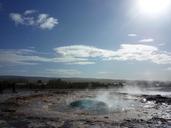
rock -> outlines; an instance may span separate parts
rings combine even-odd
[[[72,122],[68,121],[63,122],[65,123],[59,128],[72,128],[73,126]]]
[[[106,116],[104,118],[108,119],[110,117]]]
[[[0,120],[0,128],[8,128],[9,126],[7,122],[3,120]]]
[[[159,104],[163,104],[164,103],[170,105],[171,105],[171,98],[170,97],[166,97],[159,95],[143,95],[144,98],[143,99],[145,98],[147,102],[148,101],[155,101],[155,103]]]
[[[3,112],[7,112],[12,113],[16,112],[16,109],[11,109],[13,108],[9,109],[11,108],[8,108],[0,110]]]

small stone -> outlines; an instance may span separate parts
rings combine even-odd
[[[108,119],[110,117],[106,116],[104,118]]]

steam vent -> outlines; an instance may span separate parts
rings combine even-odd
[[[97,114],[103,114],[108,112],[108,108],[107,104],[101,101],[96,100],[84,99],[82,100],[80,100],[74,101],[70,103],[70,107],[80,109],[87,111],[95,112]]]

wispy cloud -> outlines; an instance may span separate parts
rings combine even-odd
[[[89,61],[81,61],[83,62],[80,61],[78,62],[73,62],[67,63],[73,65],[73,64],[80,65],[86,65],[95,64],[95,62]]]
[[[68,64],[73,65],[71,64],[85,65],[89,64],[93,64],[96,62],[92,62],[91,60],[88,59],[90,58],[80,58],[82,57],[77,58],[70,56],[71,57],[67,56],[69,57],[63,57],[65,56],[61,57],[58,56],[52,59],[54,60],[52,61],[56,62]]]
[[[100,74],[98,75],[110,75],[114,73],[111,72],[101,71],[96,73]]]
[[[24,13],[24,15],[27,15],[32,14],[37,12],[38,11],[31,9],[33,10],[26,10]]]
[[[103,56],[104,50],[103,49],[99,49],[91,46],[81,45],[73,45],[69,46],[65,46],[56,48],[54,50],[61,55],[66,57],[71,56],[75,58],[81,57],[85,58],[86,57],[92,57]],[[104,51],[106,52],[108,53],[108,51]]]
[[[119,50],[118,48],[118,50],[114,52],[114,56],[111,58],[114,60],[122,60],[124,61],[128,60],[145,61],[150,61],[157,64],[171,64],[171,54],[167,52],[159,50],[157,47],[148,45],[138,44],[122,44],[120,48]]]
[[[95,47],[82,45],[73,45],[69,46],[60,47],[53,49],[57,52],[56,53],[61,57],[56,59],[59,61],[61,60],[67,62],[70,64],[93,64],[96,63],[92,60],[96,58],[101,58],[101,59],[105,58],[109,56],[113,53],[113,51],[101,49]]]
[[[36,53],[34,50],[26,49],[0,49],[0,62],[1,64],[14,65],[18,64],[21,65],[34,65],[38,63],[36,62],[49,62],[51,59],[43,57],[41,57],[37,55],[35,55]]]
[[[154,39],[150,38],[145,39],[139,40],[140,43],[149,43],[154,42]]]
[[[136,37],[137,35],[138,34],[134,34],[132,33],[127,35],[130,37]]]
[[[71,69],[46,69],[46,74],[52,76],[68,77],[75,77],[80,76],[81,72],[79,70]]]
[[[100,61],[147,61],[152,62],[156,64],[171,64],[171,53],[164,51],[161,50],[157,47],[148,45],[140,44],[121,44],[119,49],[115,50],[109,50],[97,48],[92,46],[80,45],[74,45],[59,47],[53,49],[56,54],[57,55],[50,55],[52,56],[48,58],[46,54],[41,54],[33,49],[1,49],[0,52],[0,63],[1,65],[6,64],[16,64],[29,65],[33,65],[38,64],[43,62],[54,63],[61,63],[73,65],[77,64],[80,65],[94,64],[99,62]]]
[[[164,43],[159,43],[158,46],[163,46],[167,44]]]
[[[49,29],[49,30],[53,28],[60,22],[57,21],[59,20],[55,18],[50,16],[49,15],[44,13],[38,14],[38,11],[34,10],[26,10],[25,12],[21,14],[19,13],[10,13],[9,15],[12,21],[14,21],[16,25],[20,25],[18,24],[23,25],[32,26],[36,26],[42,29]]]
[[[165,69],[168,71],[171,71],[171,67],[169,67]]]
[[[159,50],[157,47],[148,45],[140,44],[121,44],[120,48],[116,50],[110,50],[100,49],[95,47],[82,45],[76,45],[61,47],[55,48],[56,53],[60,55],[60,59],[67,60],[73,59],[69,62],[78,62],[77,60],[78,58],[79,62],[91,61],[97,58],[102,61],[116,60],[121,61],[127,61],[131,60],[140,61],[150,61],[157,64],[171,64],[171,57],[170,53],[163,51]]]
[[[21,14],[17,13],[10,13],[10,17],[15,23],[16,24],[24,24],[24,19],[23,19]]]
[[[36,65],[43,62],[59,63],[72,64],[77,64],[81,65],[94,64],[94,62],[89,61],[89,58],[83,58],[65,57],[61,57],[57,55],[58,56],[48,57],[43,56],[47,54],[44,53],[43,55],[42,52],[38,52],[32,49],[0,49],[0,64],[5,65]]]

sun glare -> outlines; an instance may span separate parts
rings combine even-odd
[[[140,9],[141,13],[144,13],[148,15],[153,15],[153,16],[157,15],[162,14],[168,11],[169,7],[170,9],[171,0],[138,0],[138,8]]]

